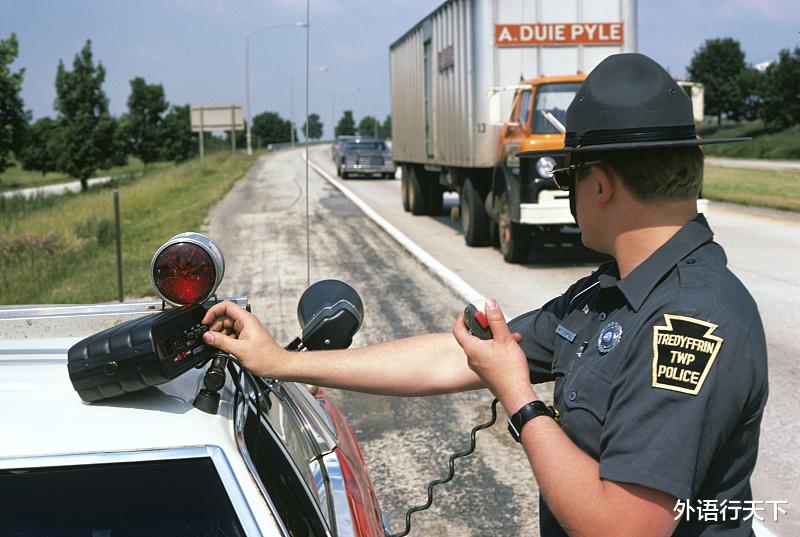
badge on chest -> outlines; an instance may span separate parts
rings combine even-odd
[[[712,334],[718,325],[689,317],[665,314],[664,318],[665,326],[654,326],[653,345],[652,387],[659,388],[695,395],[699,393],[724,339]]]

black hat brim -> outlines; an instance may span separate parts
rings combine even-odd
[[[660,141],[627,142],[604,144],[591,145],[578,147],[566,147],[543,150],[536,150],[519,152],[514,155],[519,158],[532,158],[548,156],[562,156],[585,153],[592,153],[610,151],[616,151],[642,149],[651,149],[708,145],[749,141],[751,137],[742,137],[740,138],[708,139],[674,140]]]

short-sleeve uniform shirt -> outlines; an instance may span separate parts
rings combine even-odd
[[[760,424],[767,397],[767,355],[763,328],[755,302],[739,280],[726,268],[726,258],[702,214],[684,227],[621,281],[614,261],[605,264],[540,309],[512,320],[509,328],[524,335],[521,345],[527,355],[532,383],[555,380],[554,403],[561,417],[563,430],[579,448],[599,462],[601,479],[640,485],[668,493],[694,508],[712,505],[718,514],[701,517],[689,511],[682,518],[674,535],[731,536],[752,535],[751,520],[744,521],[740,508],[752,499],[749,480],[756,461]],[[565,535],[545,502],[541,501],[541,534],[545,537]]]

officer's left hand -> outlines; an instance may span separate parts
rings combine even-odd
[[[466,354],[469,367],[477,374],[500,401],[509,413],[515,412],[523,405],[536,398],[530,383],[528,364],[524,353],[518,343],[522,338],[520,333],[511,333],[501,310],[493,299],[488,299],[485,305],[485,313],[493,335],[493,339],[483,341],[469,333],[464,323],[463,312],[456,321],[453,330],[455,338]]]

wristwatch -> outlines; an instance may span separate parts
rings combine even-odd
[[[534,418],[540,416],[547,416],[553,418],[560,426],[560,418],[553,406],[549,406],[540,400],[535,400],[528,403],[522,407],[508,419],[508,430],[516,442],[520,443],[522,429],[524,425]]]

